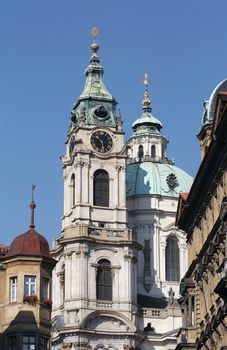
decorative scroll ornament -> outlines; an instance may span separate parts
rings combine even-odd
[[[168,175],[166,179],[167,184],[170,189],[170,190],[174,190],[179,184],[178,185],[177,176],[176,178],[175,174],[172,173]]]

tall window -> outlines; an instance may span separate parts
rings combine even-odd
[[[23,336],[23,348],[21,349],[26,350],[35,350],[36,348],[36,340],[35,336],[31,335],[27,336]]]
[[[36,276],[25,276],[24,279],[24,294],[29,296],[37,294],[36,293]]]
[[[16,302],[17,300],[17,294],[18,284],[17,277],[11,277],[10,280],[10,302]]]
[[[75,204],[75,174],[72,174],[71,179],[71,192],[72,202],[72,206],[76,205]]]
[[[166,270],[166,280],[169,281],[179,281],[180,276],[179,275],[179,249],[177,239],[174,237],[170,237],[167,239],[166,252],[165,250]]]
[[[155,145],[152,145],[151,148],[151,157],[154,158],[156,157],[156,150]]]
[[[109,207],[109,178],[108,173],[104,170],[103,170],[100,169],[95,171],[93,181],[93,199],[94,205],[106,207]]]
[[[42,299],[48,299],[49,297],[49,279],[45,278],[42,278]]]
[[[102,259],[98,262],[97,275],[97,281],[96,279],[97,285],[97,299],[102,300],[112,300],[112,277],[110,263],[107,259]]]
[[[143,145],[139,145],[138,151],[138,155],[139,161],[141,161],[144,155],[144,152]]]
[[[17,350],[17,346],[16,341],[16,339],[17,341],[16,336],[10,336],[8,339],[8,345],[9,345],[8,349],[11,350]]]

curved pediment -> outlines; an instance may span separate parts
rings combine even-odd
[[[95,312],[96,313],[90,314],[92,315],[87,316],[83,323],[83,328],[100,332],[122,333],[129,332],[135,332],[135,326],[125,317],[121,315],[117,315],[114,313],[107,314]]]

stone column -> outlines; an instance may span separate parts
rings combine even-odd
[[[71,204],[70,189],[70,181],[68,172],[65,168],[64,173],[64,215],[65,215],[69,212],[71,208]]]
[[[192,294],[190,290],[188,292],[188,326],[192,326]]]
[[[82,195],[81,190],[82,192],[82,180],[81,176],[82,170],[82,162],[78,161],[75,165],[75,191],[76,191],[75,195],[75,199],[76,203],[81,203]]]
[[[66,252],[65,269],[65,299],[70,299],[72,295],[71,287],[72,283],[72,253],[70,252]]]
[[[79,278],[79,274],[78,272],[80,268],[80,262],[79,258],[81,253],[80,250],[79,246],[72,254],[72,298],[79,298],[79,285],[80,283]]]
[[[122,166],[121,168],[120,166],[119,181],[119,194],[120,196],[119,205],[121,208],[125,208],[126,206],[126,179],[125,175],[126,171],[126,167]]]
[[[83,203],[84,203],[88,204],[89,202],[89,184],[89,176],[90,164],[88,163],[83,163],[82,168],[82,178],[83,196]]]
[[[114,200],[113,201],[113,205],[117,207],[119,206],[119,168],[121,168],[117,165],[115,166],[114,177],[114,183],[113,181],[111,188],[112,186],[113,192],[112,190],[112,195]]]
[[[81,244],[81,255],[80,274],[80,278],[79,282],[80,286],[80,297],[86,299],[88,298],[88,259],[89,249],[87,245],[85,244]]]
[[[180,244],[179,247],[180,264],[180,278],[184,275],[187,270],[187,244],[183,243],[184,244]]]
[[[160,280],[163,281],[166,279],[166,271],[165,262],[166,264],[165,258],[166,242],[161,242],[160,245]]]

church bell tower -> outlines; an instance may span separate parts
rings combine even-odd
[[[52,347],[56,349],[64,348],[69,349],[131,349],[137,346],[137,312],[136,308],[137,286],[136,268],[137,262],[137,253],[140,247],[134,240],[133,232],[127,226],[125,177],[126,165],[126,149],[122,127],[121,115],[116,110],[117,102],[107,89],[102,79],[104,71],[97,54],[99,47],[96,41],[98,30],[93,27],[92,34],[94,40],[91,46],[92,54],[89,64],[85,72],[86,80],[83,92],[73,106],[66,142],[66,155],[62,157],[64,177],[64,214],[62,220],[62,236],[54,241],[53,256],[59,261],[54,272],[53,285],[54,301],[52,318],[53,324]]]

